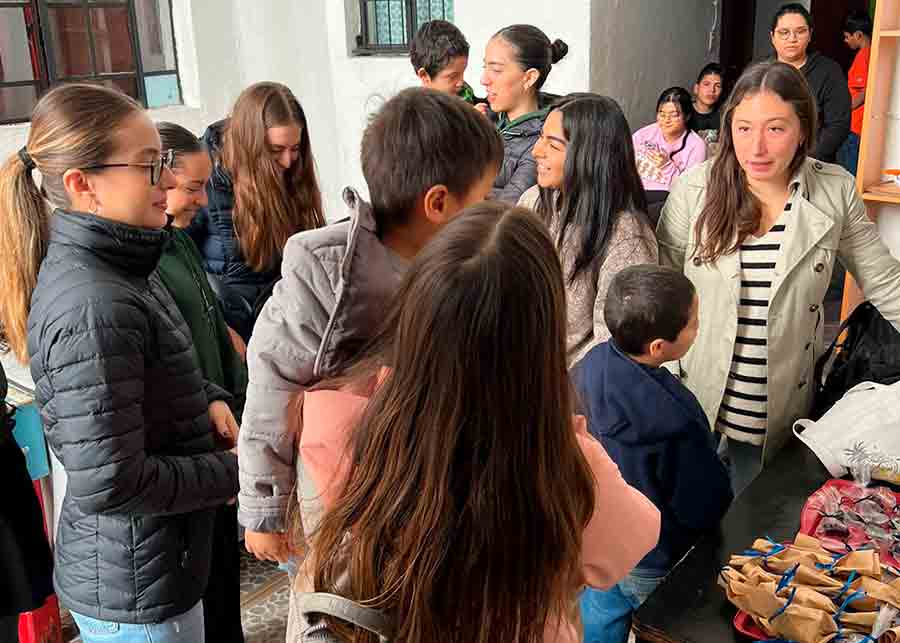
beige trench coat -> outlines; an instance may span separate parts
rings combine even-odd
[[[788,234],[776,264],[768,314],[769,348],[768,428],[762,457],[766,465],[791,436],[793,422],[809,413],[814,392],[813,373],[815,361],[822,351],[824,319],[823,302],[837,256],[855,278],[865,294],[885,318],[897,325],[900,320],[900,265],[881,240],[856,191],[853,177],[837,166],[808,158],[792,179],[793,206],[787,218]],[[713,427],[724,394],[736,339],[740,275],[739,252],[719,258],[714,264],[702,263],[692,255],[696,245],[695,222],[705,202],[707,176],[711,165],[709,161],[694,168],[677,182],[663,209],[657,231],[661,264],[681,270],[696,286],[700,303],[700,328],[695,344],[679,364],[683,381],[698,398]]]

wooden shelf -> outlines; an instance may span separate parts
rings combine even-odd
[[[877,194],[870,192],[864,192],[862,196],[864,201],[896,204],[900,204],[900,195]]]

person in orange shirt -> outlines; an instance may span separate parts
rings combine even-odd
[[[837,158],[838,163],[852,174],[856,174],[858,159],[860,138],[862,132],[872,32],[873,27],[871,18],[866,11],[859,11],[849,14],[844,23],[843,35],[845,44],[857,52],[848,74],[848,86],[851,94],[852,104],[851,132],[838,151]]]

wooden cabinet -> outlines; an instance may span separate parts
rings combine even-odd
[[[892,169],[890,165],[893,159],[893,169],[900,169],[900,154],[897,149],[900,145],[900,55],[900,0],[878,0],[876,6],[873,37],[866,93],[864,125],[861,138],[859,162],[857,173],[857,187],[866,204],[868,213],[872,220],[877,220],[880,214],[900,209],[900,185],[888,186],[882,184],[885,170]],[[846,318],[863,298],[853,279],[848,273],[845,285],[841,314],[842,319]]]

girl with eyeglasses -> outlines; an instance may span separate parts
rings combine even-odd
[[[648,203],[657,203],[664,201],[675,179],[687,170],[706,159],[706,144],[695,132],[690,130],[693,116],[692,98],[686,90],[680,87],[672,87],[665,90],[658,99],[656,122],[646,126],[634,133],[633,140],[638,170],[647,194]]]
[[[816,104],[818,115],[817,143],[810,153],[812,157],[821,161],[834,162],[838,150],[850,132],[851,120],[851,100],[845,75],[837,62],[815,51],[807,51],[812,40],[813,22],[810,12],[801,3],[790,3],[782,6],[773,18],[770,36],[775,52],[775,59],[799,69],[808,83]]]
[[[235,422],[226,403],[229,393],[202,378],[190,331],[155,269],[167,240],[166,193],[176,184],[156,129],[139,104],[117,91],[89,84],[69,84],[48,92],[34,109],[27,144],[0,166],[0,323],[6,342],[21,362],[29,361],[36,387],[35,396],[49,444],[65,469],[67,485],[55,545],[55,588],[62,605],[71,611],[85,643],[131,641],[163,643],[203,641],[204,626],[201,599],[207,584],[215,509],[238,494],[236,455],[215,450],[214,427],[227,427]],[[40,170],[41,186],[35,184],[34,170]]]

